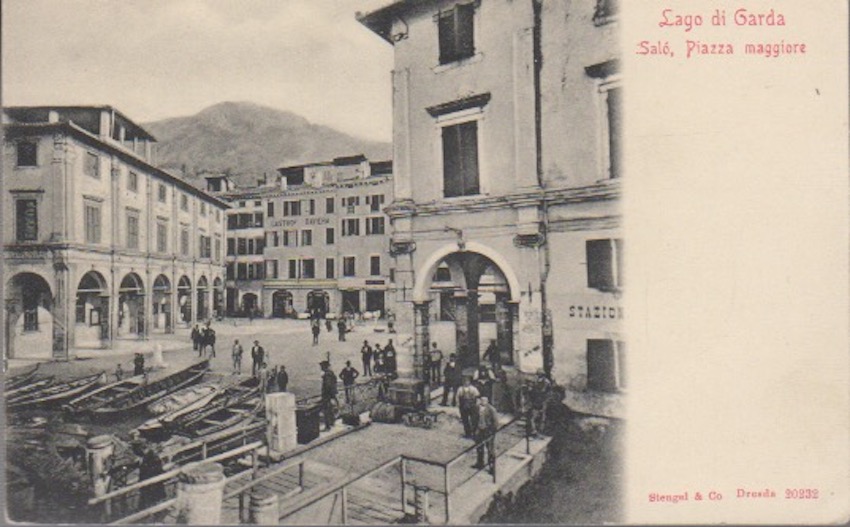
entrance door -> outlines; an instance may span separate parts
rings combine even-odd
[[[324,318],[329,310],[329,294],[324,291],[316,290],[308,293],[307,300],[307,306],[312,318]]]
[[[371,312],[379,311],[383,315],[385,308],[385,295],[384,291],[366,291],[366,311]]]
[[[287,291],[280,290],[274,292],[272,296],[272,316],[278,318],[284,318],[292,315],[293,307],[293,303],[292,294]]]
[[[353,290],[355,291],[342,291],[342,311],[345,313],[354,313],[360,311],[360,296],[359,291]]]

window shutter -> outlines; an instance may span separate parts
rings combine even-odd
[[[586,240],[587,271],[588,275],[588,287],[605,291],[609,290],[613,287],[612,264],[612,247],[611,240]]]
[[[618,386],[624,389],[627,385],[626,378],[626,343],[622,341],[617,341],[617,372]]]
[[[455,59],[465,58],[474,55],[473,21],[474,9],[474,4],[466,4],[456,6],[456,55]]]
[[[609,155],[610,170],[609,175],[612,178],[617,178],[621,176],[621,120],[622,116],[621,107],[621,88],[611,88],[607,93],[608,125]]]
[[[461,154],[460,159],[462,179],[462,195],[474,195],[480,193],[478,171],[477,123],[473,121],[459,125],[460,141],[460,150]]]
[[[438,17],[439,53],[439,60],[442,65],[456,60],[455,39],[455,10],[445,12],[441,12]]]
[[[619,239],[614,240],[614,245],[616,260],[616,266],[617,270],[616,275],[616,286],[621,289],[623,288],[624,284],[624,271],[623,248],[623,240]]]
[[[462,184],[460,172],[460,134],[458,126],[451,126],[442,128],[443,156],[444,190],[444,197],[452,197],[462,195]]]
[[[617,387],[615,359],[615,350],[614,341],[610,340],[596,339],[589,339],[587,342],[587,385],[590,390],[609,392],[616,391]]]

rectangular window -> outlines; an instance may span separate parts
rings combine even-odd
[[[273,279],[278,279],[278,260],[267,260],[266,263],[266,277]]]
[[[370,256],[370,274],[373,276],[381,276],[381,260],[380,256]]]
[[[601,240],[586,240],[586,248],[588,287],[602,291],[615,291],[623,288],[622,260],[623,244],[621,239],[603,239]]]
[[[257,207],[261,207],[262,205],[262,201],[256,200],[258,201],[254,201],[254,206]]]
[[[335,200],[333,197],[330,197],[326,198],[326,203],[325,208],[326,210],[326,214],[331,214],[335,212]]]
[[[607,122],[609,173],[609,177],[613,179],[621,177],[621,158],[622,154],[621,137],[622,104],[620,87],[614,87],[607,90],[606,104],[607,112]]]
[[[372,217],[366,219],[366,235],[383,235],[385,232],[385,221],[384,217]]]
[[[376,212],[381,210],[381,207],[384,203],[385,196],[382,194],[378,195],[373,195],[369,201],[371,211]]]
[[[167,190],[164,184],[159,184],[158,189],[158,198],[161,203],[166,203],[167,199]]]
[[[17,152],[17,167],[32,167],[37,166],[37,141],[19,141],[16,146]]]
[[[252,254],[262,255],[265,247],[265,239],[262,235],[261,237],[255,238],[255,252]]]
[[[302,272],[301,277],[305,279],[311,279],[315,278],[315,259],[305,259],[301,261],[302,267]]]
[[[231,280],[235,279],[234,269],[235,265],[233,262],[228,262],[226,265],[226,278],[227,280]]]
[[[164,253],[168,252],[168,226],[166,222],[162,221],[157,222],[157,252]]]
[[[138,174],[134,172],[130,171],[128,174],[128,189],[133,192],[138,192]]]
[[[315,199],[309,199],[307,203],[308,207],[309,215],[315,215],[316,211],[315,210]]]
[[[84,208],[85,226],[85,238],[87,243],[92,243],[99,244],[101,241],[101,209],[98,205],[87,203]]]
[[[286,247],[297,247],[298,243],[297,242],[297,231],[293,230],[284,230],[283,233],[283,245]]]
[[[356,236],[360,234],[359,227],[359,219],[355,218],[351,219],[344,219],[342,225],[342,236]]]
[[[215,219],[216,223],[221,223],[221,211],[218,209],[216,209],[215,212]]]
[[[245,238],[238,238],[237,241],[237,254],[240,255],[244,255],[248,254],[248,250],[247,239]]]
[[[234,238],[227,238],[227,256],[231,256],[235,255],[236,241]]]
[[[221,253],[222,249],[222,243],[221,238],[217,236],[214,241],[214,258],[219,261],[223,258]]]
[[[240,201],[239,200],[238,205],[241,208],[245,208],[246,206],[246,202],[244,201]]]
[[[453,9],[438,14],[439,58],[440,64],[445,64],[457,61],[474,55],[473,20],[474,8],[473,4],[456,5]]]
[[[348,277],[354,277],[356,274],[356,262],[355,257],[351,256],[347,256],[343,258],[343,276]]]
[[[354,214],[356,211],[356,207],[360,205],[360,201],[359,196],[351,196],[343,199],[343,206],[345,207],[348,214]]]
[[[33,199],[20,199],[16,201],[16,239],[18,242],[29,241],[36,241],[38,238],[38,207],[37,200]]]
[[[274,217],[274,203],[273,201],[269,201],[267,205],[267,216],[270,218]]]
[[[297,260],[291,259],[288,262],[288,275],[289,279],[297,279],[298,264]]]
[[[189,230],[188,226],[182,226],[181,229],[181,255],[185,256],[189,256],[190,242],[190,237]]]
[[[442,127],[444,197],[450,197],[476,195],[480,193],[478,166],[477,121],[472,121],[456,125]]]
[[[139,249],[139,214],[134,211],[130,212],[127,212],[126,218],[127,236],[127,248],[132,249]]]
[[[211,237],[202,234],[199,237],[199,252],[200,258],[211,258]]]
[[[230,230],[235,230],[239,228],[239,224],[238,223],[239,219],[238,215],[234,214],[235,215],[228,215],[227,218],[227,228]]]
[[[284,201],[284,207],[283,216],[301,216],[301,202],[297,200],[293,201]]]
[[[181,210],[189,212],[187,211],[189,210],[188,203],[188,196],[185,194],[181,194],[180,201],[180,206]]]
[[[326,258],[326,266],[325,275],[327,279],[331,279],[335,278],[335,258]]]
[[[587,344],[587,386],[589,390],[605,392],[614,392],[626,386],[625,365],[625,353],[626,347],[624,342],[606,339],[588,339]]]
[[[256,227],[262,228],[263,226],[263,214],[260,212],[254,214],[253,219],[253,226]]]
[[[241,262],[237,264],[237,280],[246,280],[248,277],[248,267],[247,263]]]
[[[325,237],[327,245],[331,245],[335,243],[335,229],[333,228],[326,228],[326,237]]]
[[[207,205],[205,202],[201,202],[200,207],[200,215],[202,216],[206,216],[207,214]]]
[[[304,246],[311,246],[312,244],[312,230],[307,229],[309,230],[302,230],[301,233],[301,245]]]
[[[95,178],[100,178],[100,169],[99,156],[91,152],[86,152],[84,160],[84,172],[85,174]]]

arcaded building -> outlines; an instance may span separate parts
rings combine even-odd
[[[10,107],[2,110],[5,136],[3,178],[3,268],[5,279],[7,357],[49,355],[64,360],[74,348],[110,348],[117,339],[142,339],[155,332],[167,333],[213,316],[223,303],[225,218],[226,203],[154,166],[154,136],[110,106]]]
[[[457,351],[464,367],[477,365],[488,343],[481,331],[488,323],[508,371],[531,373],[542,367],[561,383],[576,392],[615,392],[624,388],[624,339],[621,333],[622,261],[620,131],[621,82],[619,73],[616,2],[597,0],[561,1],[523,0],[401,0],[357,18],[394,48],[394,200],[388,205],[399,330],[414,336],[409,365],[421,375],[422,353],[432,340],[430,327],[438,320],[454,320],[453,342],[440,342],[441,347]]]

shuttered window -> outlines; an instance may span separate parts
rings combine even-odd
[[[476,195],[480,193],[478,162],[477,121],[471,121],[462,124],[447,126],[442,129],[443,157],[444,185],[444,197],[450,197]]]
[[[37,200],[33,199],[20,199],[16,201],[16,237],[17,241],[36,241],[38,238],[38,219]]]
[[[623,288],[622,256],[623,250],[623,240],[611,239],[603,239],[601,240],[590,240],[586,241],[588,287],[602,291],[612,291]]]
[[[609,178],[619,178],[621,175],[621,159],[622,155],[621,136],[621,121],[622,117],[621,104],[621,88],[618,87],[607,90],[607,114],[609,153]]]
[[[475,51],[474,47],[473,26],[474,5],[470,4],[456,5],[453,9],[439,13],[438,18],[439,50],[440,55],[439,60],[441,64],[451,63],[474,55]]]

